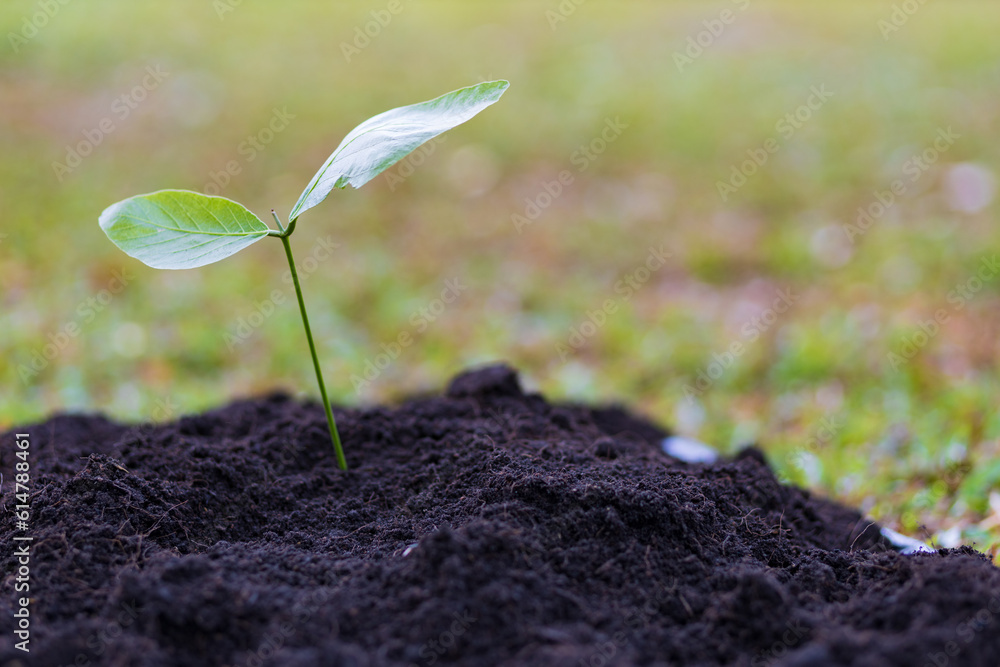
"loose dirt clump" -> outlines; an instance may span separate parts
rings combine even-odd
[[[682,463],[661,452],[664,430],[621,409],[551,404],[539,395],[523,393],[513,370],[497,365],[458,376],[443,396],[419,399],[394,407],[336,411],[351,471],[337,470],[322,407],[277,394],[157,426],[125,426],[98,416],[56,416],[44,423],[14,429],[31,435],[31,653],[16,650],[12,630],[0,635],[0,664],[177,666],[222,665],[520,665],[594,667],[606,665],[995,666],[1000,664],[1000,572],[971,548],[902,556],[859,513],[778,482],[756,449],[711,465]],[[14,430],[0,437],[3,490],[0,615],[10,620],[17,604],[14,505]]]

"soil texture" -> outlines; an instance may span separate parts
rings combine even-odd
[[[903,556],[879,535],[879,527],[852,510],[778,482],[757,449],[711,464],[686,464],[661,452],[666,430],[621,408],[554,404],[522,390],[514,370],[493,365],[457,376],[443,395],[416,399],[395,407],[335,410],[351,470],[337,470],[321,405],[274,394],[161,425],[124,426],[100,416],[62,415],[0,435],[2,485],[0,614],[9,626],[18,605],[19,542],[13,537],[30,535],[30,654],[17,649],[13,628],[0,634],[0,665],[241,666],[531,665],[557,667],[620,665],[933,667],[1000,665],[1000,570],[970,548]],[[29,530],[19,530],[15,520],[15,433],[30,434],[31,493]]]

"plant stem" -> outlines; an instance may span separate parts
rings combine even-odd
[[[328,423],[330,433],[340,469],[347,470],[347,465],[339,435],[325,386],[312,334],[296,268],[289,240],[289,236],[294,227],[294,222],[289,224],[287,231],[283,229],[280,237],[285,249],[307,339]]]

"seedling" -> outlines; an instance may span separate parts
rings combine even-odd
[[[292,209],[286,228],[272,209],[278,229],[274,231],[244,206],[226,198],[181,190],[164,190],[128,198],[107,208],[100,216],[100,226],[112,242],[127,254],[155,269],[190,269],[217,262],[266,237],[277,237],[283,244],[290,270],[337,461],[340,468],[346,470],[347,464],[325,386],[289,241],[300,216],[324,200],[334,188],[361,187],[427,141],[468,120],[497,101],[509,86],[507,81],[499,80],[459,89],[432,100],[391,110],[368,119],[350,132],[311,180]]]

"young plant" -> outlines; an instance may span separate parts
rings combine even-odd
[[[338,465],[346,471],[347,465],[323,378],[289,241],[300,216],[324,200],[334,188],[361,187],[427,141],[468,120],[497,101],[509,86],[507,81],[499,80],[462,88],[429,101],[391,110],[368,119],[350,132],[311,180],[292,209],[286,228],[272,209],[278,229],[274,231],[245,207],[229,199],[181,190],[164,190],[125,199],[105,209],[99,219],[101,228],[115,245],[127,254],[155,269],[186,269],[199,267],[221,260],[266,237],[281,239],[289,266]]]

